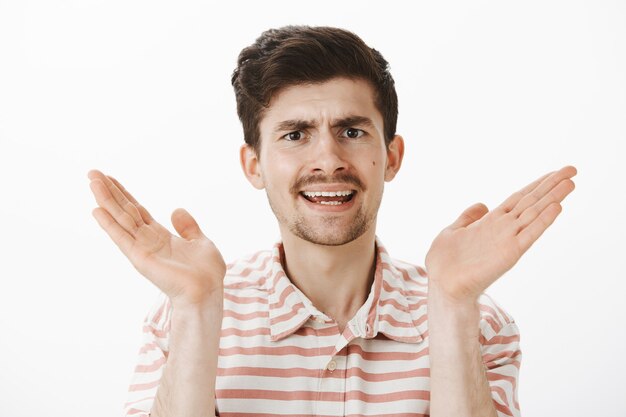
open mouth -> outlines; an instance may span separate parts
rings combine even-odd
[[[347,190],[343,191],[303,191],[299,193],[307,200],[313,203],[324,205],[334,206],[338,206],[347,203],[352,200],[357,191],[354,190]]]

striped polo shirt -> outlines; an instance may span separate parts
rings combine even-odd
[[[367,300],[340,333],[336,322],[316,308],[308,298],[289,280],[282,267],[283,249],[279,242],[269,251],[263,251],[228,265],[224,283],[224,310],[220,341],[216,387],[216,415],[224,417],[247,416],[428,416],[430,391],[427,307],[427,275],[424,269],[391,258],[377,238],[375,277]],[[511,317],[485,294],[480,299],[480,341],[483,359],[494,403],[499,416],[520,416],[517,385],[521,356],[518,328]],[[132,379],[125,408],[126,416],[145,417],[149,414],[167,358],[171,311],[169,300],[163,294],[147,316],[143,328],[144,341]]]

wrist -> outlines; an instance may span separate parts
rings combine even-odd
[[[472,294],[467,291],[463,291],[456,289],[450,289],[445,280],[436,279],[429,275],[428,286],[428,299],[429,303],[433,302],[447,309],[463,312],[467,312],[478,308],[478,301],[479,295]]]
[[[223,290],[221,289],[218,291],[213,291],[201,297],[188,298],[178,297],[171,299],[173,313],[174,312],[180,315],[195,315],[207,313],[213,315],[217,312],[221,312],[223,308]]]
[[[451,297],[439,286],[435,283],[429,281],[428,296],[428,311],[429,331],[431,334],[447,334],[446,338],[453,337],[459,337],[463,339],[477,339],[480,331],[479,327],[480,317],[480,313],[478,299],[473,297],[459,298],[455,297]]]

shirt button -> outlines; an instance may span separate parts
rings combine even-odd
[[[333,371],[335,370],[337,365],[335,361],[333,360],[329,362],[327,366],[327,369],[332,372]]]

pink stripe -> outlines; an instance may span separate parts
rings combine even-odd
[[[146,324],[143,328],[143,332],[146,333],[150,333],[154,335],[159,338],[166,338],[168,335],[168,331],[156,329]]]
[[[508,314],[504,311],[496,304],[494,302],[494,304],[502,317],[504,318],[506,324],[510,324],[511,322],[508,317]]]
[[[294,368],[276,368],[254,367],[235,367],[231,368],[218,368],[217,376],[250,376],[261,377],[284,378],[295,378],[299,377],[320,378],[324,371],[320,369]],[[365,372],[361,367],[351,367],[347,369],[347,378],[359,378],[368,382],[378,382],[418,377],[429,377],[430,373],[428,368],[419,368],[401,372],[371,373]],[[328,373],[323,376],[326,378],[334,378],[343,379],[343,375],[336,373]]]
[[[503,365],[496,364],[495,362],[486,362],[484,363],[488,370],[489,369],[493,369]],[[520,368],[521,363],[519,361],[515,360],[508,362],[507,365],[511,365],[515,367],[519,370]]]
[[[301,327],[293,334],[300,336],[325,336],[338,335],[339,333],[338,327],[336,325],[330,326],[324,328],[318,329],[306,326]]]
[[[416,278],[414,278],[404,269],[400,267],[396,267],[395,269],[399,271],[402,275],[404,280],[422,287],[427,287],[426,283],[419,282]],[[414,267],[415,271],[416,269],[417,274],[424,278],[427,277],[426,273],[422,268],[418,267]]]
[[[509,403],[507,398],[506,393],[503,388],[496,386],[491,386],[490,388],[491,392],[497,394],[503,404],[509,407]]]
[[[420,325],[426,321],[427,321],[427,314],[424,314],[417,319],[418,320],[413,320],[413,323],[416,327]]]
[[[129,409],[126,413],[126,416],[135,415],[141,414],[142,415],[137,417],[149,417],[149,415],[146,411],[132,408],[133,409]]]
[[[224,298],[234,302],[238,304],[251,304],[256,303],[263,304],[267,304],[268,302],[266,298],[258,297],[244,297],[236,296],[227,292],[224,292]]]
[[[495,363],[496,361],[500,361],[505,358],[514,359],[512,358],[518,357],[521,353],[520,349],[513,351],[509,350],[502,351],[495,354],[483,354],[483,361],[486,365],[486,363]]]
[[[355,338],[355,336],[351,328],[350,327],[346,327],[343,332],[342,336],[347,343],[348,343]]]
[[[158,386],[160,382],[160,380],[156,380],[149,383],[138,384],[130,385],[129,390],[130,392],[148,390],[154,388]]]
[[[493,321],[497,322],[498,328],[502,328],[504,326],[503,325],[499,318],[497,313],[494,309],[489,306],[483,304],[479,304],[479,310],[488,313],[492,316],[490,317]],[[487,317],[482,317],[485,318],[490,316],[485,316]]]
[[[245,329],[229,327],[221,330],[221,337],[234,336],[247,337],[251,337],[270,334],[270,327],[260,327],[249,329]],[[302,326],[294,333],[294,336],[305,337],[327,336],[338,335],[338,326],[329,326],[324,328],[318,329],[306,326]]]
[[[309,357],[314,357],[320,355],[329,355],[333,350],[335,346],[330,346],[322,348],[304,348],[292,346],[266,346],[246,347],[236,346],[229,348],[221,348],[219,352],[219,356],[246,355],[269,355],[274,356],[291,355],[295,355]]]
[[[262,271],[266,269],[271,259],[271,257],[266,257],[261,264],[257,267],[248,267],[243,270],[239,273],[238,272],[237,277],[241,277],[244,278],[254,272],[258,272]],[[263,281],[264,283],[267,278],[265,277],[258,281],[260,282]]]
[[[258,251],[250,256],[250,258],[248,259],[239,260],[239,261],[227,264],[227,270],[229,270],[233,268],[236,264],[241,263],[246,263],[248,264],[256,262],[259,256],[264,255],[268,255],[268,257],[271,257],[267,251]]]
[[[496,410],[508,416],[509,416],[513,417],[513,413],[511,411],[509,407],[502,405],[495,401],[493,401],[494,407],[495,405]]]
[[[228,317],[233,318],[244,321],[253,319],[258,318],[264,318],[269,317],[268,311],[259,311],[259,310],[248,313],[240,313],[230,309],[223,309],[223,317]]]
[[[297,323],[290,328],[280,333],[273,335],[270,339],[270,340],[275,341],[279,340],[291,334],[301,327],[305,322],[309,320],[310,315],[308,316],[303,316],[301,321]]]
[[[406,297],[412,296],[417,297],[427,297],[427,293],[423,291],[408,291],[404,289],[400,288],[394,287],[385,281],[383,279],[383,287],[387,292],[391,293],[395,291],[396,291]]]
[[[420,399],[421,400],[430,400],[430,392],[427,390],[410,390],[408,391],[400,391],[382,394],[368,394],[361,391],[350,391],[346,393],[346,400],[357,400],[369,403],[385,403],[395,401]]]
[[[260,327],[262,328],[246,329],[232,328],[228,328],[222,329],[220,333],[221,337],[236,336],[243,337],[266,336],[270,336],[270,329],[267,327]]]
[[[224,285],[224,289],[231,290],[237,290],[249,288],[257,288],[261,289],[264,285],[268,278],[268,276],[264,276],[256,281],[243,281],[230,284]]]
[[[499,381],[501,380],[509,382],[512,386],[515,391],[516,385],[516,380],[514,377],[500,374],[496,373],[492,371],[488,371],[487,374],[487,379],[490,381]]]
[[[225,289],[239,289],[251,287],[262,287],[268,279],[268,276],[264,276],[254,281],[246,281],[238,282],[224,286]],[[237,278],[237,279],[244,278],[255,272],[263,272],[267,267],[270,259],[269,257],[265,259],[261,265],[255,268],[246,268],[237,274],[231,275]]]
[[[141,347],[139,354],[141,355],[145,353],[149,352],[158,348],[157,344],[154,342],[150,342]]]
[[[482,319],[486,321],[490,326],[495,333],[498,333],[501,329],[502,327],[497,323],[495,321],[492,316],[482,316]]]
[[[164,302],[159,308],[151,321],[155,324],[157,324],[159,321],[165,308],[166,302]]]
[[[495,336],[488,340],[487,341],[481,333],[481,338],[484,340],[481,340],[481,344],[486,345],[496,345],[500,344],[505,345],[512,343],[519,342],[520,340],[520,336],[518,335],[506,336]]]
[[[270,308],[273,309],[279,309],[283,307],[288,296],[296,292],[293,286],[294,285],[287,285],[283,290],[279,297],[277,302],[273,303],[270,304]]]
[[[353,354],[361,356],[364,360],[373,361],[380,361],[403,360],[410,361],[418,359],[424,356],[428,355],[428,347],[425,347],[420,350],[411,352],[372,352],[364,351],[361,346],[354,344],[356,345],[348,345],[348,355],[353,355]]]
[[[322,401],[343,402],[345,396],[345,400],[356,400],[368,403],[384,403],[396,401],[418,399],[429,400],[431,394],[426,390],[417,390],[403,391],[381,394],[368,394],[361,391],[335,392],[301,391],[284,391],[253,389],[225,389],[216,391],[217,398],[232,399],[266,399],[284,401]]]
[[[424,278],[427,278],[428,276],[427,271],[421,267],[420,266],[416,266],[413,268],[415,268],[418,274],[419,275]]]
[[[165,357],[158,359],[150,364],[146,365],[137,365],[135,368],[135,373],[146,373],[153,372],[159,369],[166,363],[166,359],[164,358]]]
[[[272,317],[270,320],[270,324],[273,326],[280,323],[287,321],[297,315],[300,310],[305,308],[304,304],[302,302],[298,302],[300,303],[295,304],[289,312],[285,314],[281,315],[277,317]]]
[[[401,311],[405,311],[405,306],[399,303],[396,299],[392,298],[381,300],[379,304],[381,306],[389,305],[393,305],[397,310]],[[417,302],[409,304],[407,308],[411,311],[417,310],[427,304],[427,299],[422,299]]]
[[[394,327],[401,328],[410,328],[415,327],[415,324],[411,322],[410,323],[397,321],[394,317],[388,314],[384,314],[379,316],[379,320],[381,321],[385,321],[390,324]]]

